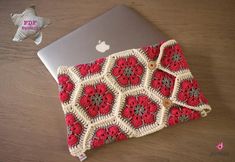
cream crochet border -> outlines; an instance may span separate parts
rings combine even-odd
[[[136,137],[140,137],[158,131],[167,126],[168,109],[164,107],[162,101],[165,97],[158,92],[153,89],[150,85],[151,77],[155,69],[157,68],[176,77],[173,91],[172,95],[169,99],[175,104],[189,108],[200,112],[203,117],[204,117],[211,111],[211,107],[207,104],[200,105],[195,107],[188,105],[182,102],[177,101],[176,97],[178,92],[181,80],[193,78],[193,76],[189,70],[182,70],[174,73],[165,68],[161,66],[160,62],[163,54],[164,48],[171,46],[177,43],[175,40],[169,40],[161,45],[159,55],[154,69],[148,69],[148,62],[151,62],[144,53],[144,52],[141,48],[137,49],[132,49],[116,53],[111,55],[107,57],[104,63],[102,68],[102,72],[94,75],[81,78],[75,67],[69,67],[63,66],[59,67],[57,71],[58,75],[63,74],[67,74],[75,84],[75,88],[71,95],[70,102],[62,103],[62,107],[65,114],[73,112],[79,120],[84,126],[84,130],[80,138],[79,145],[69,148],[71,154],[74,156],[83,157],[79,159],[83,161],[85,151],[91,149],[91,145],[90,142],[97,128],[114,124],[118,125],[128,136],[129,138]],[[76,102],[81,94],[84,86],[88,84],[95,84],[101,81],[106,83],[109,89],[115,94],[116,98],[115,98],[112,112],[107,115],[98,117],[94,119],[90,119],[82,107]],[[125,120],[122,118],[120,113],[122,109],[123,105],[125,101],[125,96],[132,95],[137,95],[141,93],[145,94],[149,97],[160,106],[158,112],[156,119],[156,122],[150,125],[144,126],[136,130]],[[141,84],[137,86],[132,86],[125,88],[121,87],[111,75],[111,69],[117,58],[131,55],[135,55],[138,59],[147,69],[143,76]]]

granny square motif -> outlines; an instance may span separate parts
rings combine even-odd
[[[79,157],[81,161],[86,159],[85,152],[90,149],[94,149],[106,144],[134,137],[139,137],[156,132],[165,127],[171,126],[185,121],[197,119],[201,117],[205,117],[211,110],[207,100],[203,94],[197,82],[191,73],[180,46],[175,40],[171,40],[158,44],[136,49],[131,49],[113,54],[105,58],[101,58],[86,64],[82,64],[70,67],[62,66],[58,68],[59,96],[65,116],[67,128],[67,141],[70,152],[73,156]]]

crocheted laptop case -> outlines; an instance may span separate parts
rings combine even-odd
[[[156,132],[165,127],[171,126],[185,121],[197,119],[201,117],[205,117],[211,109],[197,82],[191,73],[180,46],[175,40],[170,40],[159,44],[137,49],[131,49],[113,54],[105,58],[101,58],[89,63],[70,67],[62,66],[58,68],[59,96],[65,116],[67,128],[67,141],[69,149],[72,155],[78,157],[81,161],[86,158],[85,151],[90,149],[94,149],[106,144],[134,137],[139,137]]]

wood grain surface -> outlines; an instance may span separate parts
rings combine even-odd
[[[36,54],[39,49],[47,45],[118,4],[125,4],[133,8],[150,21],[164,33],[180,42],[182,46],[193,74],[198,80],[213,109],[211,113],[206,118],[178,125],[138,139],[133,139],[123,142],[107,145],[99,149],[87,152],[87,162],[133,162],[181,162],[185,161],[196,162],[204,161],[223,162],[235,162],[235,44],[235,1],[219,0],[204,0],[198,1],[194,0],[137,0],[112,0],[108,1],[102,0],[72,0],[68,1],[58,0],[40,0],[36,1],[26,0],[0,0],[0,162],[76,162],[80,161],[69,154],[66,142],[66,130],[63,113],[57,96],[58,90],[55,82]],[[43,31],[43,42],[37,47],[30,39],[20,43],[15,43],[11,41],[16,29],[10,19],[10,13],[21,12],[32,3],[36,5],[38,15],[50,18],[53,23]],[[224,142],[224,148],[220,153],[215,147],[220,141]]]

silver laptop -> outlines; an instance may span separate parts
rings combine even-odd
[[[94,19],[88,23],[82,26],[77,29],[54,42],[39,51],[37,54],[57,82],[57,68],[61,65],[69,65],[69,66],[78,64],[91,62],[97,58],[104,57],[116,52],[128,49],[135,48],[143,47],[143,46],[157,43],[161,41],[166,40],[166,37],[159,31],[149,22],[147,21],[140,15],[134,10],[123,5],[121,5],[113,8],[102,15]]]

